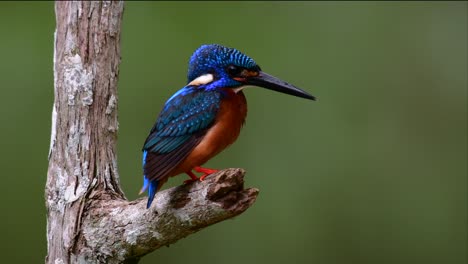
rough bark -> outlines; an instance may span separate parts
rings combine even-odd
[[[120,187],[117,167],[116,146],[118,125],[117,114],[117,84],[120,60],[120,28],[124,6],[123,2],[81,2],[57,1],[55,5],[56,17],[56,27],[54,49],[54,103],[52,113],[52,127],[48,174],[45,193],[47,212],[47,234],[48,248],[47,263],[136,263],[143,256],[162,246],[172,243],[207,226],[242,213],[255,201],[259,190],[243,188],[244,171],[240,169],[228,169],[209,176],[204,181],[181,186],[159,192],[151,208],[146,210],[144,198],[129,202]]]

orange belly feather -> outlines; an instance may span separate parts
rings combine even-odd
[[[171,177],[191,170],[196,166],[200,166],[219,153],[235,141],[238,137],[243,124],[244,124],[247,113],[247,106],[246,99],[242,91],[236,93],[231,89],[225,89],[228,95],[222,99],[220,107],[213,126],[208,131],[202,140],[193,150],[186,159],[173,170],[170,174]]]

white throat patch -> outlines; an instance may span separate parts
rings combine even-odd
[[[198,77],[189,83],[188,85],[198,86],[203,85],[205,85],[213,81],[214,80],[214,76],[211,74],[205,74]]]
[[[235,88],[233,89],[235,93],[237,93],[243,90],[246,86],[240,86],[242,87]]]

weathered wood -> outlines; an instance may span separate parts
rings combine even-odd
[[[207,226],[235,216],[243,212],[253,204],[258,194],[258,189],[243,189],[243,179],[245,172],[241,169],[227,169],[207,177],[204,181],[176,187],[157,193],[151,209],[146,209],[146,198],[139,199],[131,202],[119,199],[104,199],[94,201],[90,206],[83,220],[82,230],[83,234],[79,244],[87,244],[76,253],[88,263],[94,263],[98,261],[102,263],[122,263],[131,259],[136,260],[158,248],[172,243]]]
[[[48,175],[45,193],[47,212],[47,234],[48,248],[47,263],[136,263],[140,257],[160,247],[174,242],[207,226],[242,213],[254,202],[258,193],[256,189],[243,189],[244,170],[239,169],[229,169],[207,177],[205,181],[177,187],[158,193],[151,209],[145,209],[146,200],[127,201],[120,186],[117,167],[116,146],[118,125],[117,114],[117,87],[120,59],[120,29],[124,7],[123,2],[84,2],[56,1],[55,8],[57,22],[54,47],[54,103],[52,113],[52,126]]]

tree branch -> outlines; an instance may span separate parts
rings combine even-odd
[[[126,260],[133,259],[138,259],[144,255],[160,247],[168,245],[207,226],[235,216],[243,212],[254,203],[258,193],[258,189],[243,189],[243,179],[245,172],[241,169],[227,169],[207,177],[204,181],[176,187],[163,191],[157,194],[153,205],[150,209],[146,209],[146,198],[130,202],[122,200],[104,200],[94,202],[83,220],[83,239],[89,243],[87,248],[78,253],[83,256],[90,256],[106,263],[121,263]]]
[[[242,213],[255,202],[259,190],[243,188],[244,171],[240,169],[227,169],[210,176],[203,182],[198,182],[159,192],[151,209],[145,209],[146,199],[127,201],[120,187],[117,167],[116,146],[118,125],[117,116],[117,84],[120,60],[120,28],[123,11],[123,2],[84,2],[57,1],[55,6],[57,23],[54,47],[54,102],[52,114],[52,127],[48,174],[45,193],[47,212],[47,234],[48,248],[47,263],[135,263],[144,255],[162,246],[170,244],[207,226]]]

